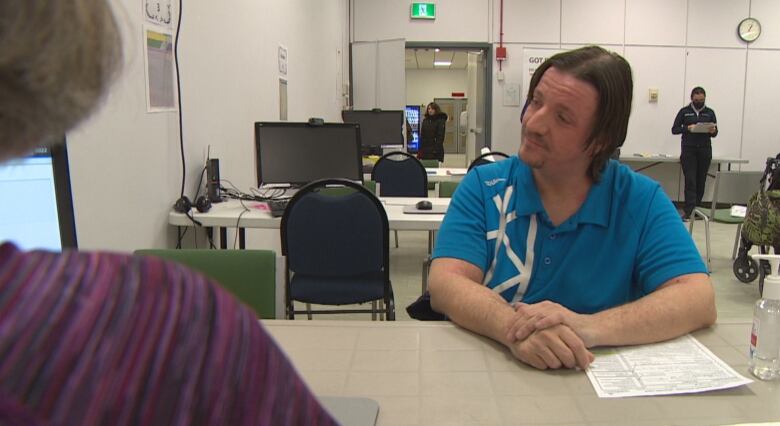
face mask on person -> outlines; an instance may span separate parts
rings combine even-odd
[[[704,103],[703,101],[701,102],[692,102],[693,107],[698,110],[702,109],[704,107]]]

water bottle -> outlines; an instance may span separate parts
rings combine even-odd
[[[770,261],[771,267],[770,275],[765,277],[763,292],[762,298],[755,303],[754,314],[750,343],[750,362],[749,371],[756,377],[762,380],[780,380],[780,276],[778,272],[780,265],[780,255],[753,255],[753,259]]]

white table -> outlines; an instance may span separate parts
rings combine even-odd
[[[426,168],[427,173],[429,182],[457,182],[461,181],[466,174],[468,170],[467,168],[447,168],[442,167],[438,168]]]
[[[220,242],[222,248],[226,248],[226,228],[239,228],[239,248],[245,248],[244,229],[249,228],[280,229],[281,217],[272,217],[269,211],[261,208],[261,202],[249,201],[228,200],[223,202],[214,204],[208,213],[200,213],[192,209],[192,216],[206,228],[220,228],[221,235]],[[407,230],[434,231],[439,229],[444,216],[440,214],[408,214],[403,212],[403,206],[412,205],[424,198],[402,197],[383,198],[389,224],[390,230]],[[184,214],[171,211],[168,220],[169,224],[178,227],[191,227],[196,225]],[[426,198],[433,203],[446,205],[449,203],[449,199]]]
[[[704,425],[775,421],[780,419],[780,382],[755,381],[751,384],[728,390],[686,395],[614,399],[599,399],[584,372],[569,370],[539,371],[515,361],[504,346],[445,322],[298,321],[261,321],[286,353],[313,391],[319,395],[369,397],[380,403],[378,425],[486,424],[649,425],[689,424]],[[747,321],[722,321],[712,328],[692,333],[698,340],[740,373],[747,376],[748,346],[751,323]]]
[[[438,168],[426,168],[428,182],[460,182],[466,174],[468,170],[467,168],[446,168],[440,167]],[[365,181],[371,181],[371,173],[364,173],[363,177]]]
[[[634,170],[639,171],[664,163],[680,163],[680,155],[672,155],[654,154],[652,155],[644,155],[640,156],[636,155],[625,155],[620,157],[620,162],[627,163],[634,163],[645,164]],[[731,164],[747,164],[748,160],[739,158],[723,157],[712,157],[711,164],[716,166],[719,171],[723,163],[727,166],[727,170],[731,170]]]
[[[632,168],[635,172],[640,172],[659,182],[667,195],[671,200],[679,202],[682,201],[684,192],[684,181],[681,168],[679,155],[657,155],[636,156],[630,155],[621,156],[620,161]],[[745,159],[724,157],[713,157],[711,163],[711,168],[720,171],[724,166],[727,170],[731,170],[732,164],[745,164],[749,161]],[[711,184],[705,187],[704,201],[711,201],[712,191]],[[710,173],[709,176],[714,177],[714,174]],[[709,179],[707,183],[712,183]]]

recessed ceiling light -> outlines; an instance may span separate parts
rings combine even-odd
[[[450,61],[434,61],[434,66],[439,66],[443,67],[447,66],[451,66],[452,62]]]
[[[440,52],[440,48],[435,48],[435,50],[434,48],[435,52]]]

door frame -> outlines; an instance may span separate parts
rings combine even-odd
[[[484,108],[485,114],[485,118],[483,130],[484,134],[485,146],[492,148],[492,88],[493,46],[491,43],[481,42],[421,42],[407,41],[405,49],[428,48],[432,49],[437,48],[455,49],[474,50],[480,50],[485,53],[486,65],[484,87],[484,99],[485,103]]]

